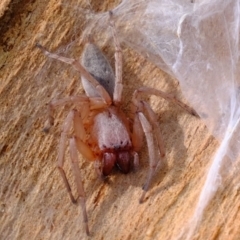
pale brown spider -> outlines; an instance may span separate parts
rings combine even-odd
[[[87,159],[94,162],[95,169],[99,176],[104,177],[110,174],[114,166],[124,173],[128,173],[132,168],[136,169],[139,163],[138,153],[142,145],[143,134],[145,134],[148,148],[150,169],[140,199],[141,204],[144,200],[146,191],[148,190],[156,168],[159,162],[155,156],[153,131],[156,138],[157,147],[163,159],[165,152],[162,138],[157,121],[157,117],[147,102],[140,99],[140,95],[144,93],[151,94],[162,97],[167,100],[175,103],[195,116],[196,114],[194,110],[178,100],[174,96],[152,88],[144,87],[140,88],[134,92],[132,100],[134,106],[133,113],[134,116],[131,122],[126,116],[120,108],[123,87],[122,82],[122,53],[121,49],[110,13],[110,23],[115,46],[115,66],[116,78],[114,75],[112,68],[103,54],[95,44],[91,43],[86,44],[82,57],[82,63],[74,59],[63,57],[57,54],[51,53],[42,46],[38,44],[37,45],[47,57],[53,58],[71,65],[80,72],[82,84],[87,95],[72,96],[59,100],[54,100],[49,103],[49,117],[48,126],[44,127],[46,132],[53,123],[53,109],[58,106],[62,106],[69,103],[80,106],[80,110],[75,109],[70,112],[64,122],[59,147],[58,161],[57,165],[72,202],[76,203],[77,199],[74,198],[63,167],[64,161],[64,155],[66,148],[66,141],[73,126],[73,135],[69,140],[69,145],[72,168],[74,173],[78,193],[83,213],[86,232],[89,236],[88,220],[85,202],[85,194],[80,171],[78,165],[78,151]]]

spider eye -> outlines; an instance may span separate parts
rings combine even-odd
[[[130,171],[130,155],[128,151],[121,151],[120,153],[119,151],[117,158],[117,162],[116,162],[118,167],[122,172],[126,174],[127,173]]]
[[[103,154],[103,168],[102,172],[104,176],[106,176],[110,174],[113,167],[114,167],[116,160],[116,154],[112,153],[107,153],[109,152]]]

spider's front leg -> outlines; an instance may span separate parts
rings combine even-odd
[[[145,195],[148,190],[156,169],[159,163],[155,158],[154,150],[154,146],[153,131],[155,134],[157,143],[161,158],[165,157],[165,151],[164,147],[163,140],[158,124],[156,115],[151,108],[147,102],[140,100],[141,94],[149,94],[159,96],[169,101],[174,103],[191,114],[198,117],[198,115],[194,109],[183,103],[172,95],[155,89],[146,87],[142,87],[135,91],[133,95],[133,103],[135,107],[135,114],[137,117],[137,119],[141,124],[143,131],[145,134],[147,142],[149,155],[149,162],[150,168],[148,176],[143,188],[143,193],[140,199],[140,203],[144,201]],[[146,116],[142,113],[145,112]]]
[[[149,172],[145,183],[143,187],[143,192],[140,198],[139,202],[143,204],[145,197],[146,193],[148,190],[155,172],[160,161],[158,161],[155,155],[155,151],[154,136],[153,131],[155,134],[156,138],[159,152],[161,157],[165,157],[165,151],[161,134],[157,123],[155,113],[151,109],[146,107],[145,102],[139,100],[133,97],[133,102],[135,106],[134,112],[135,116],[133,126],[133,145],[136,150],[138,150],[141,148],[142,136],[144,132],[146,138],[148,150],[149,158]],[[147,117],[142,112],[147,112],[147,115],[149,119],[148,121]]]
[[[80,170],[78,166],[78,155],[77,150],[86,158],[89,160],[95,160],[94,155],[91,150],[89,146],[85,143],[86,141],[86,134],[81,117],[79,112],[73,109],[68,115],[63,125],[59,147],[58,163],[57,164],[58,168],[68,192],[71,200],[74,203],[76,203],[79,197],[80,204],[83,212],[83,218],[87,235],[89,235],[88,220],[86,208],[86,198]],[[74,197],[70,185],[63,167],[64,167],[64,157],[66,149],[66,145],[69,133],[72,127],[73,125],[74,131],[74,136],[70,138],[69,143],[70,154],[72,171],[73,171],[75,179],[75,183],[77,187],[78,197],[76,200]]]

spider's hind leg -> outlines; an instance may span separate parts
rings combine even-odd
[[[111,11],[109,11],[110,21],[110,25],[112,32],[113,39],[115,47],[115,85],[113,97],[113,100],[116,105],[120,104],[121,102],[123,88],[122,79],[122,61],[123,63],[122,56],[122,51],[119,40],[117,36],[117,34],[113,18],[113,12]]]

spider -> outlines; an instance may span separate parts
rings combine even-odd
[[[58,161],[57,165],[72,202],[75,203],[79,200],[82,208],[84,223],[87,235],[89,235],[88,218],[85,204],[86,200],[81,174],[78,165],[78,152],[85,158],[94,162],[94,167],[98,175],[103,178],[109,175],[115,166],[122,172],[126,174],[133,169],[137,169],[139,162],[139,158],[138,153],[142,146],[144,133],[147,141],[149,160],[149,170],[147,178],[143,188],[143,192],[140,198],[140,204],[144,201],[146,192],[148,190],[156,169],[159,162],[155,155],[155,147],[154,136],[155,134],[156,144],[161,158],[165,157],[165,152],[163,141],[157,121],[157,117],[147,102],[140,99],[142,94],[152,94],[158,96],[175,103],[193,115],[197,115],[194,110],[171,95],[155,89],[147,87],[142,87],[134,91],[132,99],[133,107],[132,111],[133,119],[130,121],[121,109],[121,98],[123,89],[122,78],[122,53],[120,45],[112,18],[112,14],[110,11],[110,25],[115,47],[115,75],[107,59],[96,45],[90,41],[86,44],[81,61],[61,56],[50,52],[38,43],[37,46],[47,57],[53,58],[71,65],[81,73],[81,81],[86,94],[76,96],[72,96],[57,100],[52,100],[49,104],[49,116],[47,126],[43,129],[47,132],[53,124],[53,110],[58,106],[63,106],[69,103],[79,107],[70,111],[64,122],[58,152]],[[63,167],[64,163],[64,155],[66,148],[66,143],[69,137],[69,147],[72,168],[75,178],[76,185],[79,197],[75,199],[73,195]],[[72,136],[68,137],[72,127],[73,131]]]

